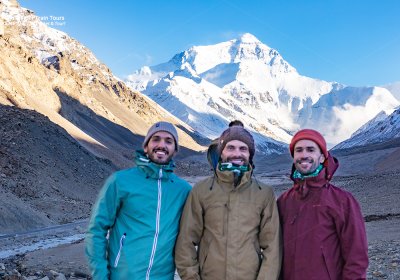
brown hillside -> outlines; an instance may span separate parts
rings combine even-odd
[[[0,105],[0,200],[1,214],[0,223],[1,233],[20,231],[55,223],[63,223],[82,218],[87,218],[94,200],[104,180],[115,168],[110,161],[98,158],[94,156],[79,145],[65,130],[54,124],[46,117],[32,110],[26,110],[8,106]]]

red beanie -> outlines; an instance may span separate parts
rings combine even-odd
[[[326,159],[328,158],[328,153],[325,139],[324,138],[320,133],[312,129],[304,129],[299,131],[293,136],[289,148],[292,156],[293,158],[295,144],[300,140],[310,140],[315,142],[320,148]]]

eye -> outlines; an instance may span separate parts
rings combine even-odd
[[[243,153],[244,152],[248,151],[248,147],[242,146],[244,147],[240,147],[240,149]]]
[[[160,137],[158,136],[154,136],[150,139],[154,142],[159,142],[160,141]]]

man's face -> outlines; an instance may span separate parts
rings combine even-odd
[[[246,143],[243,142],[238,140],[230,140],[226,145],[223,150],[221,154],[221,158],[222,162],[230,162],[234,164],[241,165],[248,165],[249,163],[249,159],[250,155],[249,148]]]
[[[304,175],[309,174],[315,171],[319,165],[319,164],[324,162],[325,156],[321,152],[320,148],[314,141],[305,139],[303,140],[299,140],[295,145],[293,158],[295,167],[297,171]]]
[[[170,133],[163,131],[159,131],[152,135],[147,145],[144,149],[144,151],[148,156],[150,160],[158,164],[167,164],[175,154],[175,149],[176,145],[175,141],[173,137]]]

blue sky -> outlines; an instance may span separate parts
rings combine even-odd
[[[329,81],[336,81],[347,85],[362,86],[383,85],[400,80],[400,0],[284,0],[280,1],[224,0],[176,0],[132,1],[116,0],[112,1],[90,0],[19,0],[21,6],[31,9],[39,16],[47,16],[64,17],[58,28],[79,41],[92,50],[99,60],[106,64],[118,77],[123,78],[144,65],[155,65],[169,60],[174,55],[194,45],[208,45],[230,40],[248,32],[270,47],[276,49],[302,75]]]

